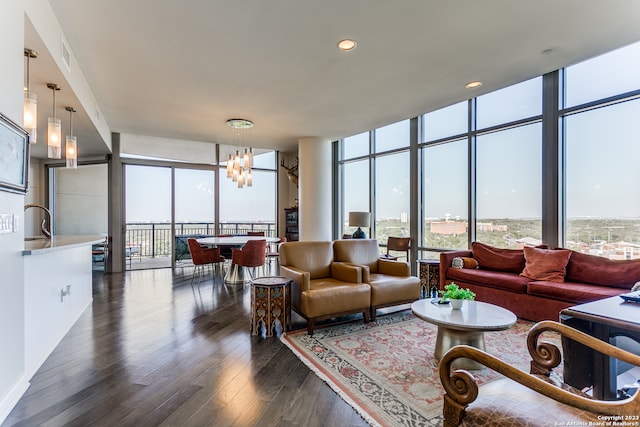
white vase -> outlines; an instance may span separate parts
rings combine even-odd
[[[464,300],[460,299],[451,299],[450,302],[452,309],[456,310],[460,310],[462,307]]]

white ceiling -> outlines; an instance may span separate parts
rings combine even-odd
[[[313,136],[337,139],[405,119],[572,64],[640,39],[640,1],[552,0],[393,0],[226,0],[111,0],[107,1],[49,0],[62,28],[73,55],[85,77],[111,131],[189,140],[228,143],[229,133],[224,122],[230,118],[245,118],[256,122],[251,137],[253,146],[295,152],[299,138]],[[27,19],[25,47],[45,50],[31,64],[32,88],[39,96],[41,124],[51,110],[51,93],[45,82],[63,79]],[[108,151],[81,105],[74,124],[82,155],[99,154]],[[63,81],[56,101],[65,133],[68,127],[68,114],[63,107],[79,101]],[[353,52],[339,52],[335,43],[344,38],[353,38],[359,44]],[[473,91],[464,88],[465,82],[481,80],[484,86]],[[37,157],[46,157],[46,147],[40,142],[32,153]]]

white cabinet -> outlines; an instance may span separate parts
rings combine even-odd
[[[53,251],[37,252],[25,256],[25,363],[26,377],[31,378],[64,336],[92,301],[92,272],[91,243],[83,246],[61,247]],[[69,295],[61,296],[68,291]]]

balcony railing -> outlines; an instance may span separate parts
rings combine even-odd
[[[146,257],[170,257],[172,253],[172,246],[174,238],[171,233],[171,224],[165,223],[126,223],[126,246],[128,251],[136,252],[135,256]],[[219,230],[216,230],[215,223],[176,223],[176,235],[238,235],[244,235],[251,231],[263,231],[267,237],[276,237],[276,228],[275,223],[228,222],[219,224]]]

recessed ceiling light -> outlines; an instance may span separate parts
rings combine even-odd
[[[478,81],[473,81],[468,83],[464,86],[468,89],[474,89],[480,87],[482,84],[482,82]]]
[[[354,49],[357,45],[357,43],[353,40],[349,39],[346,39],[339,41],[337,45],[339,49],[343,50],[344,51],[349,51]]]

